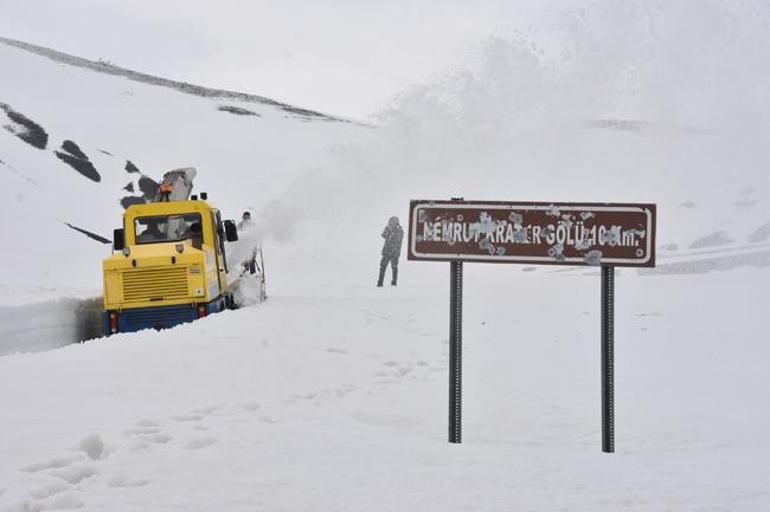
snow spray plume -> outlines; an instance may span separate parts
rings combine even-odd
[[[769,83],[770,68],[760,66],[769,37],[762,27],[770,18],[770,8],[754,3],[755,12],[724,2],[636,2],[608,2],[601,11],[564,11],[555,30],[545,36],[494,37],[482,44],[465,66],[437,83],[408,89],[378,116],[380,127],[359,142],[335,149],[276,203],[284,208],[276,221],[282,233],[302,233],[301,240],[319,245],[344,243],[348,252],[370,252],[382,223],[395,211],[405,218],[409,199],[459,196],[482,199],[657,201],[666,220],[659,230],[661,242],[691,236],[696,229],[706,231],[718,223],[739,223],[739,212],[702,208],[686,219],[678,207],[684,200],[715,207],[747,188],[770,195],[764,137],[770,122],[768,94],[759,84]],[[770,218],[765,200],[761,220]]]

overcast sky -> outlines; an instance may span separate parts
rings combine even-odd
[[[492,35],[511,35],[515,29],[544,29],[553,7],[565,1],[447,0],[436,2],[408,0],[315,0],[249,1],[157,0],[0,0],[0,35],[50,47],[92,59],[103,58],[121,66],[194,83],[254,93],[333,113],[361,118],[375,112],[400,90],[440,75],[464,59],[468,52]]]
[[[578,23],[590,34],[603,32],[597,40],[611,53],[614,47],[622,48],[629,38],[644,39],[650,32],[676,38],[662,44],[663,58],[674,62],[682,47],[709,64],[709,55],[698,56],[698,48],[729,46],[742,37],[753,42],[737,46],[736,57],[747,50],[766,60],[770,17],[767,0],[330,0],[214,0],[0,0],[0,35],[34,43],[92,59],[105,59],[124,67],[197,84],[259,94],[304,107],[362,119],[386,106],[389,100],[408,87],[433,81],[447,75],[454,67],[466,65],[478,49],[493,36],[531,41],[542,47],[571,37],[570,26]],[[715,70],[725,62],[712,62]]]

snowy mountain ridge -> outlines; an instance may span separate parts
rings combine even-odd
[[[181,92],[198,96],[273,106],[293,116],[307,120],[320,120],[342,122],[351,122],[350,120],[287,104],[263,96],[227,90],[207,88],[202,86],[168,79],[119,67],[109,62],[101,60],[94,61],[41,46],[0,36],[0,43],[15,47],[39,55],[46,57],[54,61],[111,75],[123,77],[142,83],[175,89]]]

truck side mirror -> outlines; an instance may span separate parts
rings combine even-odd
[[[225,220],[224,223],[226,238],[227,242],[234,242],[238,240],[238,233],[236,225],[233,220]]]
[[[124,230],[121,228],[114,230],[113,235],[113,249],[116,251],[121,251],[125,246]]]

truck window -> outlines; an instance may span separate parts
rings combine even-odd
[[[181,214],[158,216],[137,217],[134,222],[134,226],[137,244],[145,244],[171,242],[189,239],[200,239],[202,236],[201,216],[197,213],[192,213],[188,214]]]

